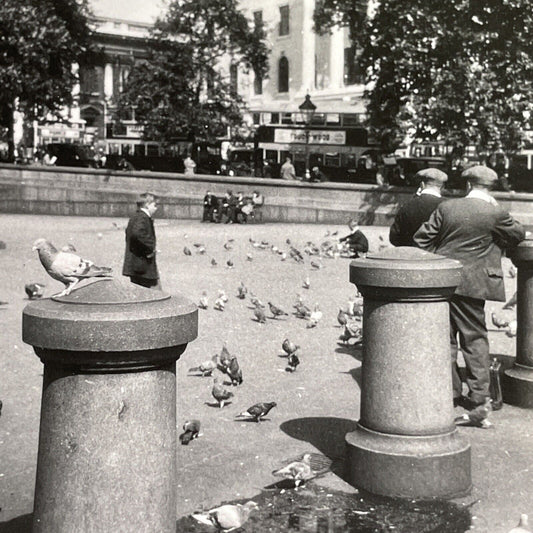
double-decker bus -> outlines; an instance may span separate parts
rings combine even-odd
[[[294,164],[297,176],[303,177],[305,173],[307,157],[309,162],[309,168],[318,167],[330,181],[343,182],[366,182],[375,183],[377,157],[380,151],[378,142],[371,136],[368,129],[363,126],[364,117],[359,114],[334,114],[330,113],[316,114],[309,126],[298,120],[298,113],[262,113],[261,124],[257,129],[255,137],[256,155],[256,164],[262,164],[261,174],[265,177],[278,178],[280,168],[288,155]]]

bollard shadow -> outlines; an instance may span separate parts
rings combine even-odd
[[[349,374],[355,382],[356,382],[360,390],[362,387],[362,367],[360,366],[352,369],[346,372],[340,372],[344,374]]]
[[[328,417],[308,417],[289,420],[280,424],[280,429],[289,436],[296,439],[307,442],[313,446],[332,461],[331,471],[342,479],[345,479],[345,470],[344,466],[345,454],[345,435],[355,430],[357,426],[356,421],[342,418]]]
[[[0,522],[0,533],[31,533],[32,529],[33,514],[31,512],[30,514],[22,515],[15,518],[6,522]]]
[[[354,344],[340,343],[340,341],[335,349],[335,353],[346,354],[350,355],[362,363],[363,357],[363,348],[362,344]]]

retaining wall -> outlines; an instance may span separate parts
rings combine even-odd
[[[201,219],[204,195],[208,189],[221,198],[227,190],[240,191],[247,195],[258,189],[264,196],[263,222],[285,222],[345,224],[351,217],[364,225],[389,225],[399,205],[412,196],[414,190],[395,187],[384,189],[374,185],[334,183],[306,183],[272,179],[202,175],[186,176],[182,174],[113,171],[102,169],[84,169],[61,167],[21,166],[0,164],[0,212],[63,215],[127,217],[131,215],[136,195],[148,190],[161,197],[158,218]],[[511,193],[495,193],[498,202],[524,224],[533,227],[533,194]]]

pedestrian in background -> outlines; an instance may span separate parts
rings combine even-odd
[[[183,162],[184,166],[184,174],[190,176],[190,175],[194,175],[195,173],[196,164],[189,154],[184,160]]]
[[[280,175],[281,179],[290,180],[294,180],[296,179],[295,168],[291,162],[291,158],[287,156],[280,170]]]
[[[137,200],[137,211],[129,220],[126,230],[126,247],[122,275],[130,277],[131,282],[142,286],[162,290],[156,260],[156,238],[153,220],[153,216],[157,209],[156,197],[151,193],[147,192],[140,195]]]
[[[504,279],[501,262],[502,250],[514,247],[525,238],[524,227],[499,206],[489,192],[498,181],[497,173],[485,166],[477,165],[464,171],[462,177],[467,181],[467,195],[463,198],[453,199],[440,203],[430,217],[414,235],[414,241],[422,249],[462,262],[461,280],[450,302],[450,333],[452,364],[452,376],[454,404],[462,403],[462,384],[457,363],[458,341],[466,366],[466,380],[469,391],[468,399],[471,406],[481,405],[489,398],[490,368],[489,347],[484,305],[486,300],[505,301]]]
[[[207,191],[203,201],[203,213],[202,222],[210,221],[211,222],[216,222],[216,218],[219,202],[216,196],[215,196],[209,191]]]
[[[416,232],[422,224],[428,220],[431,214],[435,209],[443,200],[441,192],[448,178],[447,174],[435,168],[428,168],[418,172],[415,177],[420,180],[419,188],[415,194],[411,199],[401,206],[389,231],[389,241],[395,246],[416,246],[413,237]]]

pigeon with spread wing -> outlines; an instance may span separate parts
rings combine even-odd
[[[81,280],[94,277],[111,277],[112,268],[97,266],[91,261],[82,258],[76,254],[71,252],[58,251],[50,242],[42,238],[34,242],[33,249],[38,251],[40,261],[47,272],[51,277],[63,283],[66,288],[56,296],[68,295]]]

